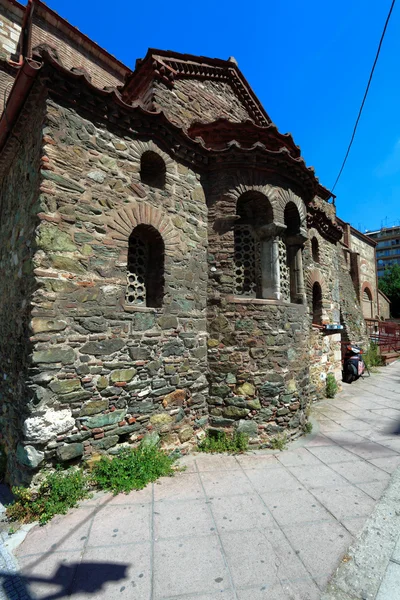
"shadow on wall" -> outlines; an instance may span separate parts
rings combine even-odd
[[[0,577],[2,580],[2,587],[6,598],[20,598],[24,600],[53,600],[72,597],[79,593],[94,594],[102,590],[105,583],[121,581],[126,579],[128,565],[115,563],[104,563],[83,562],[79,563],[72,563],[68,565],[60,565],[52,577],[48,578],[44,577],[24,576],[0,572]],[[49,593],[48,595],[32,596],[28,590],[30,583],[48,584],[50,586],[58,586],[59,590]]]

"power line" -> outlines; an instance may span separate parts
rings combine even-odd
[[[331,190],[333,192],[341,175],[347,160],[351,147],[353,143],[358,125],[362,112],[368,93],[374,72],[379,56],[381,48],[385,35],[388,24],[393,10],[396,0],[392,0],[392,3],[386,20],[380,40],[375,58],[370,74],[368,82],[361,105],[359,111],[353,131],[350,142],[348,146],[347,151],[340,170],[335,182]]]

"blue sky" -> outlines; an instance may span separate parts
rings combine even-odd
[[[152,47],[221,58],[235,57],[242,71],[272,119],[282,132],[291,132],[308,165],[313,165],[322,184],[331,189],[342,163],[362,98],[391,0],[305,0],[257,0],[251,3],[222,0],[203,0],[199,2],[154,0],[150,3],[127,0],[47,0],[48,5],[123,62],[133,69],[136,58],[143,57],[148,47]],[[400,7],[399,3],[394,9],[356,137],[346,167],[336,188],[338,216],[364,231],[400,221]]]

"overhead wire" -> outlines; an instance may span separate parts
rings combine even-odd
[[[337,184],[342,173],[351,149],[363,109],[369,90],[370,86],[381,49],[382,45],[386,32],[389,21],[393,10],[396,0],[392,0],[392,2],[385,23],[381,36],[375,58],[370,74],[364,95],[358,114],[351,138],[341,167],[334,184],[330,191],[333,192]]]

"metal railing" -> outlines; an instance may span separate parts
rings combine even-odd
[[[375,319],[365,319],[368,335],[371,340],[379,346],[381,354],[388,351],[400,352],[400,324],[392,321],[382,321]]]

